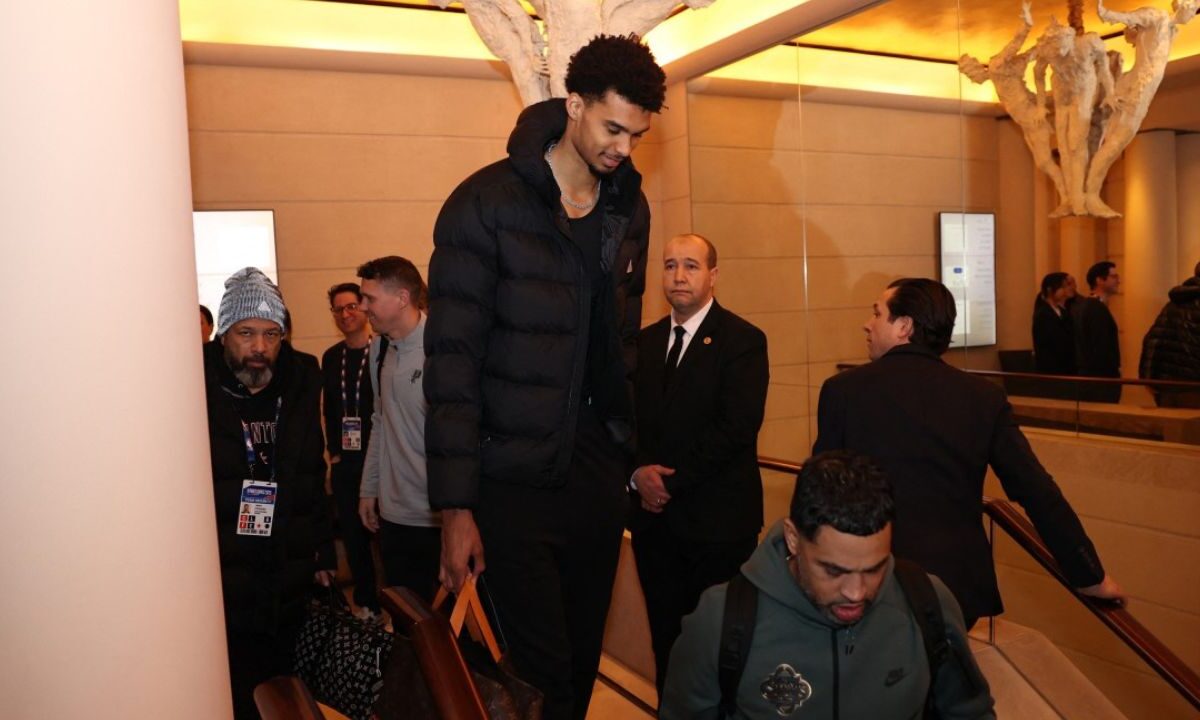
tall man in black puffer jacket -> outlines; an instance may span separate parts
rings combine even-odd
[[[1144,338],[1139,367],[1139,378],[1200,382],[1200,262],[1194,268],[1194,275],[1169,292],[1169,300]],[[1200,390],[1181,388],[1152,388],[1158,405],[1170,407],[1200,407]]]
[[[218,315],[217,338],[203,347],[216,518],[232,690],[236,718],[258,718],[252,695],[255,685],[276,675],[293,673],[293,647],[305,614],[308,588],[315,582],[329,585],[336,566],[327,497],[324,490],[325,466],[320,417],[321,376],[314,363],[303,362],[283,339],[285,305],[276,287],[260,270],[245,267],[228,279]]]
[[[663,104],[666,78],[647,48],[634,37],[599,36],[576,53],[567,72],[568,97],[535,104],[522,112],[508,143],[508,158],[481,169],[462,183],[447,200],[437,220],[429,274],[430,304],[425,337],[427,414],[426,445],[430,505],[443,511],[442,583],[453,591],[470,575],[479,575],[495,601],[498,623],[518,672],[544,692],[547,719],[584,718],[596,675],[626,509],[625,472],[633,430],[629,377],[635,360],[648,245],[649,209],[629,156]]]

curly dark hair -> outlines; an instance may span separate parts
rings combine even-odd
[[[792,523],[810,542],[814,539],[820,527],[827,525],[840,532],[865,537],[879,532],[895,519],[895,507],[892,485],[881,468],[867,456],[847,451],[838,450],[817,454],[804,463],[798,475],[789,513]]]
[[[651,112],[659,113],[663,106],[666,92],[665,73],[656,62],[652,53],[637,35],[618,36],[601,34],[597,36],[575,53],[570,60],[565,81],[567,92],[576,93],[589,102],[600,101],[610,89],[629,102]]]

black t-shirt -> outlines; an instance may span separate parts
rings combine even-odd
[[[602,359],[597,355],[605,346],[604,332],[612,325],[602,315],[610,306],[605,300],[611,293],[610,285],[611,275],[603,270],[601,260],[602,234],[604,209],[598,205],[585,216],[569,220],[572,240],[580,250],[583,258],[583,269],[589,280],[590,292],[590,318],[583,392],[585,397],[591,395],[591,390],[597,383],[592,380],[597,367],[603,367]]]
[[[248,433],[253,448],[254,462],[250,463],[247,456],[247,479],[261,480],[265,481],[272,480],[272,471],[275,459],[280,395],[276,384],[274,381],[258,393],[245,397],[234,397],[235,408],[242,423],[243,433]]]
[[[364,458],[370,435],[374,400],[373,394],[374,368],[368,366],[369,344],[359,349],[349,348],[344,341],[329,348],[323,355],[321,365],[323,374],[325,435],[328,450],[331,456],[346,454],[345,460],[357,456]],[[362,424],[362,451],[342,451],[341,426],[343,417],[360,417]],[[343,357],[345,361],[345,408],[342,399],[342,379]]]

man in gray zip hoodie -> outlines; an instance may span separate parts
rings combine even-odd
[[[789,517],[776,524],[741,570],[759,594],[751,645],[737,686],[735,718],[869,718],[876,720],[921,718],[928,698],[940,719],[995,718],[990,690],[967,645],[961,612],[949,590],[935,577],[930,576],[943,614],[948,652],[932,680],[920,627],[896,578],[890,548],[894,503],[890,484],[877,465],[864,456],[837,450],[810,458],[799,475]],[[683,621],[683,632],[673,648],[659,716],[665,720],[721,717],[718,662],[727,584],[707,589],[694,613]]]
[[[365,528],[378,534],[386,585],[407,587],[431,602],[437,585],[441,545],[440,514],[430,508],[427,492],[424,432],[427,408],[423,391],[425,307],[426,287],[416,267],[408,259],[389,255],[360,265],[362,306],[378,336],[370,345],[369,364],[375,395],[374,411],[360,489],[359,514]]]

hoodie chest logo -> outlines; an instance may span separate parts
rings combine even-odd
[[[778,715],[786,718],[800,708],[804,702],[810,698],[813,692],[811,684],[789,665],[785,663],[778,666],[772,674],[766,677],[760,686],[761,696],[775,707]]]

